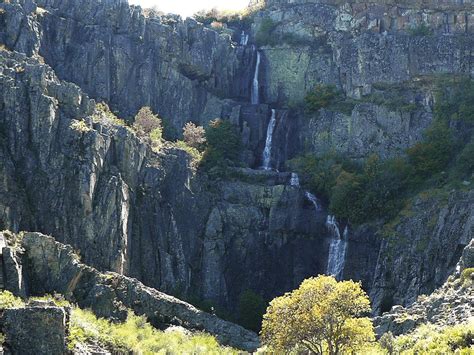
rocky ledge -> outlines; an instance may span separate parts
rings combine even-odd
[[[127,309],[132,309],[137,315],[145,315],[152,325],[162,330],[174,324],[192,330],[203,331],[214,335],[220,343],[251,352],[260,345],[257,335],[235,324],[223,320],[214,315],[199,310],[187,303],[152,288],[147,287],[135,279],[123,276],[112,272],[102,273],[82,263],[71,247],[57,242],[51,237],[36,233],[25,233],[18,237],[9,235],[8,239],[17,241],[16,246],[10,246],[3,248],[4,255],[14,255],[16,268],[6,268],[4,272],[5,276],[14,280],[24,280],[20,284],[22,290],[16,289],[9,290],[15,293],[30,296],[34,296],[58,293],[64,295],[65,299],[76,304],[82,308],[89,308],[98,316],[115,320],[125,320],[127,316]]]

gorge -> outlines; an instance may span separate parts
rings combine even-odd
[[[246,17],[231,19],[196,19],[156,13],[129,4],[126,0],[13,0],[0,2],[0,228],[18,235],[22,230],[53,236],[55,243],[31,233],[14,261],[23,266],[25,281],[6,289],[25,294],[68,292],[89,308],[92,295],[103,295],[108,308],[116,299],[134,306],[120,291],[127,285],[147,307],[155,302],[143,295],[156,292],[170,295],[229,320],[242,323],[241,297],[248,291],[266,303],[298,286],[304,279],[321,274],[333,275],[337,280],[359,280],[370,297],[374,318],[399,306],[409,307],[445,284],[451,275],[460,275],[456,268],[474,236],[474,205],[472,151],[471,85],[473,70],[473,5],[466,1],[386,2],[314,0],[257,2]],[[196,167],[191,154],[176,143],[186,122],[208,127],[217,117],[233,125],[241,146],[236,160],[214,168]],[[456,141],[446,164],[428,176],[398,179],[405,158],[413,165],[409,149],[423,150],[427,134],[442,114]],[[256,335],[228,324],[200,315],[197,322],[187,303],[177,322],[152,318],[155,324],[171,323],[209,331],[230,346],[255,351]],[[89,278],[104,280],[98,290],[83,292],[75,286],[80,273],[70,272],[70,278],[49,283],[30,266],[37,265],[56,276],[56,265],[76,265],[70,260],[72,251],[79,255]],[[158,150],[136,135],[133,125],[136,112],[147,105],[162,118],[164,142]],[[458,162],[466,155],[467,172],[457,173]],[[380,329],[397,329],[387,318],[380,320]],[[379,167],[387,162],[397,167],[397,174]],[[370,192],[385,190],[381,204]],[[362,201],[350,214],[343,207]],[[35,253],[36,242],[48,256]],[[118,274],[107,282],[106,271]],[[62,244],[69,245],[67,261],[64,253]],[[103,101],[111,111],[99,109]],[[154,309],[143,307],[145,313],[151,315]],[[408,187],[389,192],[403,183]],[[366,218],[366,208],[376,212]],[[49,257],[51,266],[40,264]],[[210,25],[220,21],[222,28]]]

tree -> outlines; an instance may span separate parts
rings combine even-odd
[[[266,308],[266,303],[262,297],[251,290],[246,290],[240,295],[239,302],[239,323],[246,328],[258,332],[261,327],[262,318]]]
[[[186,123],[183,129],[183,134],[184,142],[189,146],[198,149],[206,142],[205,133],[205,129],[201,126],[197,126],[193,123],[191,122],[187,122],[189,123]]]
[[[153,113],[150,107],[142,107],[135,116],[134,127],[136,131],[138,136],[143,137],[149,139],[150,143],[155,147],[161,143],[162,139],[162,134],[163,130],[162,125],[162,121],[158,116]]]
[[[230,163],[235,163],[239,158],[241,150],[241,137],[236,127],[229,120],[215,119],[209,123],[209,126],[207,127],[205,136],[207,141],[207,146],[204,155],[204,162],[207,167],[210,168],[218,166],[226,166]]]
[[[360,283],[349,281],[337,282],[334,277],[321,275],[315,278],[306,279],[298,289],[274,299],[269,306],[263,320],[261,336],[264,344],[277,351],[297,351],[308,350],[317,354],[327,354],[334,355],[354,351],[368,342],[375,341],[373,326],[369,317],[364,317],[370,310],[370,303],[368,297],[361,287]]]

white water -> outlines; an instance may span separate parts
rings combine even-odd
[[[251,104],[259,104],[259,83],[258,78],[259,74],[260,58],[260,52],[258,51],[257,50],[255,71],[253,81],[251,93]]]
[[[248,33],[246,36],[245,31],[242,31],[241,35],[240,44],[240,45],[245,46],[248,44],[249,37]]]
[[[262,166],[264,170],[270,170],[271,168],[271,153],[272,147],[273,133],[276,123],[276,113],[275,109],[271,109],[271,118],[267,128],[267,131],[265,147],[263,153],[262,162],[263,160],[263,164]]]
[[[345,228],[342,237],[340,231],[338,224],[334,216],[328,215],[327,218],[326,225],[332,235],[332,239],[330,244],[326,274],[334,276],[337,280],[341,280],[344,267],[347,247],[347,240],[349,231],[347,225]]]
[[[305,191],[305,196],[314,206],[316,211],[319,211],[321,209],[320,206],[319,202],[316,196],[309,192],[310,191]]]
[[[299,187],[300,185],[299,178],[298,174],[293,172],[292,174],[291,172],[290,185],[292,186]]]

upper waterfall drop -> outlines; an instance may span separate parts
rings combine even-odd
[[[248,44],[249,36],[249,35],[244,32],[246,31],[242,31],[241,35],[240,44],[240,45],[245,46]]]
[[[334,277],[338,280],[342,279],[342,275],[344,267],[347,247],[347,242],[349,231],[347,225],[341,237],[339,226],[334,216],[328,215],[327,218],[326,225],[332,235],[332,238],[329,249],[327,269],[326,274],[335,276]]]
[[[263,163],[262,165],[263,169],[268,170],[272,169],[271,168],[271,156],[272,146],[273,134],[276,123],[276,110],[272,108],[271,113],[271,118],[269,123],[267,129],[266,141],[262,159]]]
[[[315,208],[316,211],[320,211],[321,209],[319,202],[316,196],[308,191],[305,191],[305,197],[312,203]]]
[[[256,60],[255,71],[252,85],[251,94],[251,104],[259,104],[259,70],[261,58],[260,52],[257,49]]]

